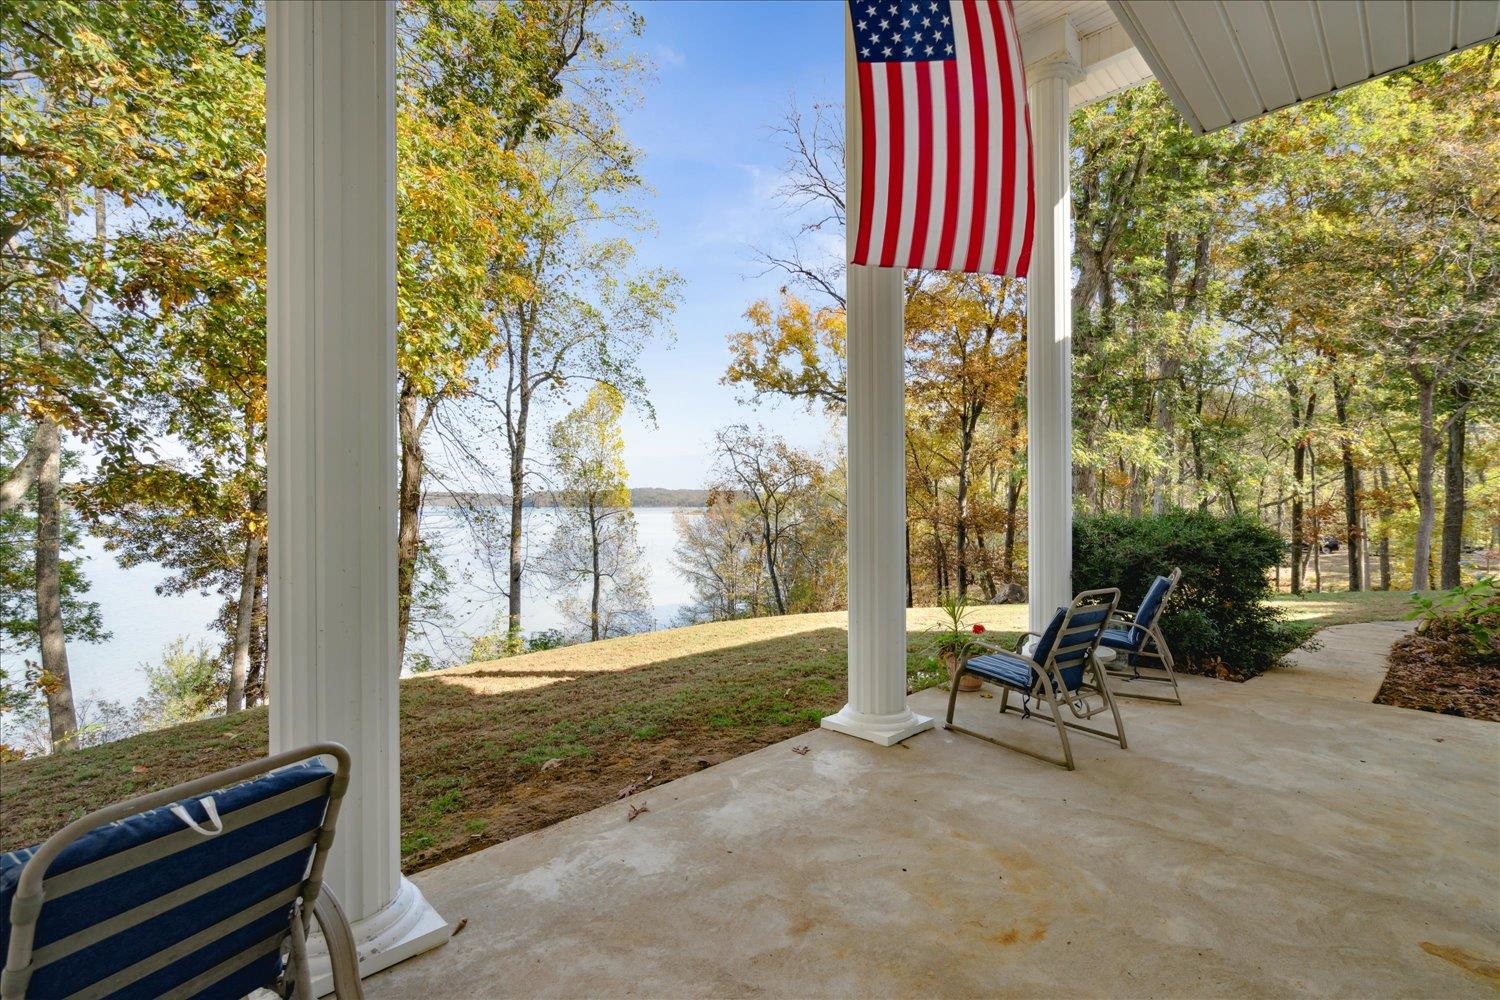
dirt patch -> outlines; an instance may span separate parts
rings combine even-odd
[[[1439,619],[1428,623],[1423,630],[1397,640],[1389,657],[1389,671],[1375,699],[1376,703],[1463,717],[1500,721],[1500,652],[1479,653],[1467,631]]]

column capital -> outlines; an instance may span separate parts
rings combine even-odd
[[[1026,77],[1028,85],[1032,85],[1049,80],[1061,80],[1070,85],[1082,79],[1086,73],[1078,62],[1064,58],[1051,58],[1035,64],[1026,65]]]
[[[1028,83],[1061,78],[1071,84],[1083,77],[1081,48],[1078,36],[1070,17],[1065,15],[1027,32],[1020,40]]]

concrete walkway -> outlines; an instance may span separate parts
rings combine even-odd
[[[1500,989],[1500,726],[1371,704],[1389,644],[1405,625],[1347,625],[1321,632],[1322,651],[1298,654],[1296,665],[1243,685],[1187,677],[1183,707],[1123,701],[1130,751],[1082,736],[1073,744],[1080,770],[1070,773],[941,729],[885,750],[820,730],[633,797],[650,810],[631,822],[621,802],[424,872],[415,879],[441,913],[468,926],[449,945],[368,980],[369,997],[650,996],[1494,996]],[[968,725],[1047,744],[1051,727],[997,716],[998,700],[965,694],[958,710]],[[913,698],[921,711],[940,714],[946,694],[930,690]]]

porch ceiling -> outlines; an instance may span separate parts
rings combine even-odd
[[[1133,702],[1123,705],[1131,750],[1079,737],[1079,770],[1073,774],[941,729],[888,749],[817,731],[416,875],[423,892],[467,929],[447,945],[366,981],[367,996],[831,996],[1368,995],[1491,996],[1500,934],[1500,794],[1494,778],[1500,759],[1495,724],[1371,705],[1389,644],[1407,625],[1356,625],[1324,631],[1322,651],[1298,654],[1298,665],[1241,685],[1186,677],[1183,707]],[[1042,723],[997,719],[997,701],[970,694],[959,703],[966,722],[1045,745],[1056,736]],[[939,713],[947,696],[931,689],[912,699],[918,711]],[[626,804],[650,806],[632,822]]]
[[[1500,0],[1243,0],[1110,0],[1109,4],[1138,51],[1190,126],[1199,133],[1211,131],[1339,90],[1442,55],[1500,36]]]

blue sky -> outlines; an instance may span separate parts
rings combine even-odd
[[[649,348],[642,360],[659,421],[654,431],[637,417],[626,421],[626,460],[632,486],[695,487],[703,485],[713,431],[732,422],[759,423],[801,445],[819,448],[843,431],[823,416],[791,403],[750,406],[720,382],[727,362],[726,335],[740,327],[742,313],[754,298],[774,294],[783,281],[774,275],[760,276],[749,247],[774,244],[794,228],[772,196],[786,156],[770,129],[794,98],[802,106],[842,99],[843,5],[835,0],[804,2],[694,2],[655,0],[634,5],[646,22],[640,49],[656,64],[655,80],[645,85],[642,103],[624,118],[625,133],[644,151],[643,173],[656,194],[642,206],[655,218],[658,232],[639,237],[637,247],[641,264],[675,268],[685,279],[673,345]]]

